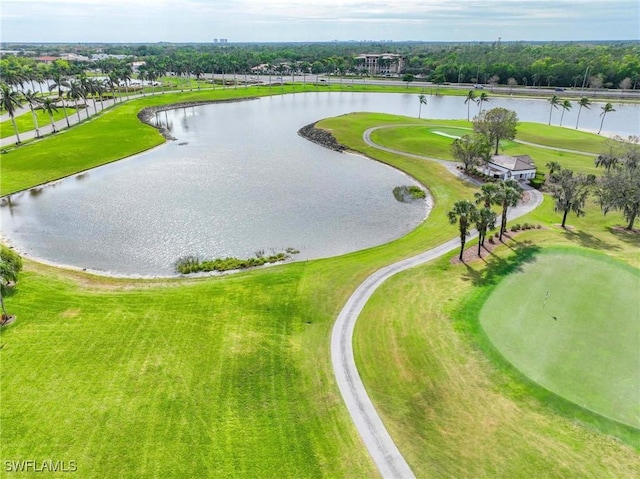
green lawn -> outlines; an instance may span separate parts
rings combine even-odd
[[[529,378],[562,397],[604,416],[640,429],[640,350],[638,342],[640,335],[640,303],[637,298],[640,287],[640,271],[612,261],[603,255],[581,254],[579,250],[550,250],[545,254],[538,255],[502,280],[491,294],[480,311],[480,323],[493,344],[504,357]]]
[[[540,249],[560,246],[605,251],[609,255],[634,267],[636,271],[640,268],[640,236],[636,233],[619,232],[612,227],[625,223],[619,215],[603,217],[595,205],[589,205],[586,217],[570,217],[571,230],[566,231],[556,226],[559,218],[547,197],[542,207],[523,220],[543,225],[543,229],[522,233],[504,247],[498,248],[486,260],[478,260],[462,265],[449,262],[457,252],[430,264],[399,274],[385,283],[366,306],[356,325],[354,343],[357,365],[366,387],[392,436],[418,477],[636,477],[640,472],[640,432],[587,411],[548,392],[513,369],[494,349],[479,325],[478,314],[488,295],[499,280]],[[598,292],[595,298],[602,298],[605,293]]]
[[[0,343],[1,428],[0,459],[76,460],[82,477],[376,477],[376,472],[344,408],[333,377],[328,347],[332,324],[349,295],[366,276],[382,266],[437,245],[457,235],[445,214],[457,199],[472,197],[474,190],[438,165],[383,152],[362,144],[363,130],[383,124],[421,122],[398,116],[371,114],[326,119],[319,123],[350,148],[404,170],[429,188],[436,202],[429,220],[401,239],[388,244],[336,258],[297,263],[214,278],[168,281],[114,280],[27,262],[16,293],[4,302],[19,319],[1,332]],[[633,477],[637,472],[637,454],[623,443],[577,423],[531,398],[528,390],[514,396],[502,370],[496,370],[463,327],[457,327],[454,313],[476,288],[473,278],[487,270],[484,265],[451,267],[445,260],[404,273],[384,286],[368,306],[356,329],[357,360],[368,359],[361,374],[393,435],[419,476],[456,477],[534,476]],[[180,95],[156,95],[119,106],[98,119],[46,140],[12,150],[2,156],[2,192],[14,191],[91,167],[158,144],[162,140],[152,128],[140,124],[133,115],[143,106],[172,101],[234,97],[248,94],[245,90],[230,89]],[[575,228],[569,235],[553,227],[559,218],[547,203],[529,219],[542,222],[551,229],[527,234],[539,243],[560,242],[605,249],[627,261],[639,246],[636,235],[617,234],[607,228],[621,222],[618,214],[604,217],[592,207],[585,218],[568,220]],[[279,88],[250,88],[256,95],[278,93]]]
[[[552,161],[560,163],[563,167],[590,174],[602,174],[602,169],[595,168],[593,155],[604,150],[606,139],[594,134],[550,126],[524,122],[519,124],[516,139],[552,147],[583,151],[587,154],[558,151],[507,141],[501,142],[500,151],[512,155],[530,154],[541,171],[547,172],[546,164]],[[412,126],[382,129],[372,133],[371,139],[382,146],[395,148],[401,151],[449,160],[454,160],[449,147],[455,139],[437,133],[445,133],[455,137],[472,133],[472,123],[461,120],[423,120],[424,127]]]
[[[35,128],[31,111],[28,111],[15,118],[16,124],[19,133],[34,130]],[[40,128],[46,128],[48,132],[50,129],[51,122],[49,114],[42,110],[39,109],[35,111],[38,124]],[[16,135],[11,120],[7,120],[0,123],[0,138],[4,138]],[[65,117],[63,109],[60,107],[57,112],[53,112],[54,121],[58,121],[64,119]],[[67,107],[67,116],[70,117],[76,114],[76,108]],[[81,119],[86,119],[85,111],[81,111]]]

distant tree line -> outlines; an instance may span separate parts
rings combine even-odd
[[[94,53],[129,55],[131,61],[145,61],[151,70],[198,76],[205,73],[246,73],[258,65],[268,65],[273,73],[321,73],[341,75],[367,75],[364,65],[355,58],[361,53],[398,53],[406,59],[402,74],[422,78],[435,83],[474,83],[516,86],[574,87],[636,89],[640,78],[640,42],[568,43],[535,43],[517,42],[471,43],[370,43],[348,42],[344,43],[241,44],[121,44],[89,45],[4,45],[3,48],[23,49],[28,52],[25,56],[6,56],[0,61],[2,75],[17,68],[34,67],[33,57],[43,54],[77,53],[87,55]],[[120,61],[108,58],[95,65],[102,69]],[[73,68],[87,68],[72,61]]]

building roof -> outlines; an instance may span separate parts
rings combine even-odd
[[[527,170],[536,169],[533,159],[528,155],[519,155],[515,156],[503,155],[494,155],[489,163],[491,163],[497,166],[507,169],[511,171],[520,171]]]

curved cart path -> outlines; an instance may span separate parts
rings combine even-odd
[[[366,391],[356,367],[353,350],[353,333],[357,319],[368,300],[379,286],[391,276],[432,260],[460,247],[460,239],[456,238],[420,254],[397,262],[382,268],[365,279],[350,297],[338,316],[332,331],[331,344],[331,358],[337,383],[352,419],[372,458],[384,478],[415,478],[412,471],[390,436]],[[378,128],[373,128],[366,131],[363,136],[365,142],[369,145],[389,152],[426,160],[442,163],[455,175],[465,177],[462,173],[455,168],[455,163],[406,153],[377,145],[370,140],[370,133]],[[523,215],[539,206],[542,201],[542,194],[531,188],[527,204],[520,204],[509,211],[509,220]],[[475,238],[478,233],[474,231],[469,238]]]

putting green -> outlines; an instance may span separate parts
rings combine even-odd
[[[593,412],[636,428],[640,426],[640,271],[613,261],[602,255],[575,250],[547,250],[502,280],[491,294],[480,311],[480,322],[489,339],[506,359],[528,377],[548,390]]]

